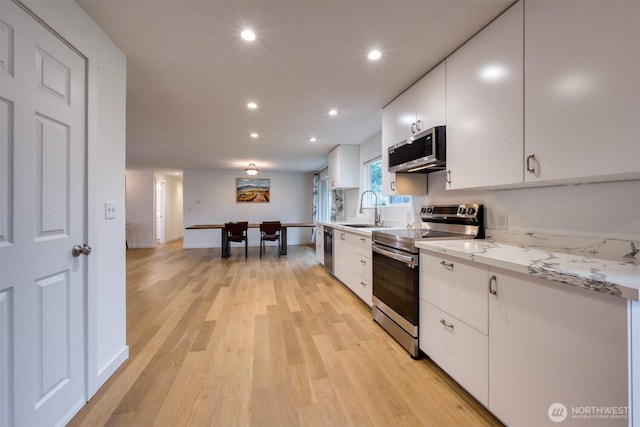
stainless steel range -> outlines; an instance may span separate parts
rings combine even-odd
[[[372,309],[373,319],[400,343],[414,358],[418,358],[418,323],[419,251],[414,244],[418,241],[429,239],[439,240],[484,238],[484,223],[483,206],[479,204],[464,204],[460,205],[426,205],[421,208],[421,229],[385,229],[372,232],[373,282],[373,305]]]

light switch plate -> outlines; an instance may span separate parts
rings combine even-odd
[[[114,202],[105,202],[105,219],[116,219],[116,203]]]

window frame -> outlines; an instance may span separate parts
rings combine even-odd
[[[382,176],[380,176],[380,191],[375,193],[378,194],[378,207],[395,206],[405,206],[411,203],[411,196],[386,196],[383,194],[382,183]],[[380,174],[382,174],[382,157],[381,155],[364,162],[362,168],[362,184],[361,189],[363,193],[368,190],[372,190],[372,165],[376,163],[380,163]],[[375,198],[368,192],[363,198],[363,209],[373,209]]]

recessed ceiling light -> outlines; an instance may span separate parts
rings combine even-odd
[[[311,142],[315,142],[317,141],[316,137],[312,137],[314,136],[310,137],[309,136],[309,141]]]
[[[328,110],[328,115],[332,116],[336,116],[338,113],[339,112],[335,109],[332,109]]]
[[[256,35],[255,34],[252,30],[248,29],[246,29],[241,32],[241,36],[244,40],[249,41],[253,41],[256,39]]]
[[[380,59],[382,55],[380,51],[375,49],[373,50],[371,50],[368,54],[368,58],[373,61]]]
[[[259,134],[254,132],[249,135],[253,138],[254,138],[254,139],[259,137]]]
[[[251,109],[256,109],[258,107],[257,103],[253,102],[249,102],[247,105],[248,108]]]

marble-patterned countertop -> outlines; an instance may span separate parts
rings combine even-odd
[[[640,265],[636,262],[621,262],[531,248],[484,240],[429,240],[416,243],[416,247],[427,251],[444,254],[532,276],[583,288],[636,301],[640,301]]]
[[[331,227],[335,229],[357,234],[368,237],[371,237],[372,231],[383,229],[395,229],[400,227],[381,226],[377,226],[368,224],[355,224],[359,227],[355,227],[348,225],[355,223],[335,222],[330,222],[318,221],[317,224],[324,226]]]

